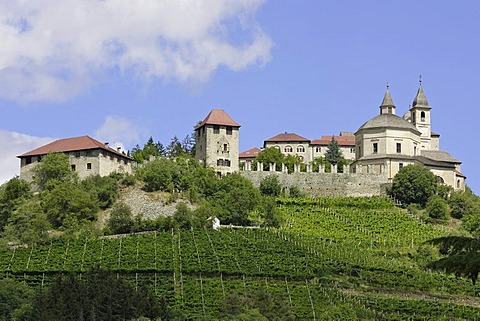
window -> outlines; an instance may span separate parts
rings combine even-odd
[[[404,163],[399,163],[399,169],[402,169],[404,165],[402,164]]]
[[[401,153],[402,152],[401,143],[396,143],[396,151],[397,153]]]
[[[226,152],[228,151],[228,144],[223,144],[223,151]]]
[[[301,152],[301,153],[305,152],[305,150],[304,146],[298,146],[297,148],[297,152]]]
[[[91,163],[87,163],[86,166],[87,170],[91,170],[92,168],[92,164]]]
[[[228,161],[227,158],[224,162],[224,166],[230,167],[231,163],[229,159]]]
[[[228,135],[232,135],[232,127],[231,126],[227,126],[226,129],[226,134]]]
[[[280,146],[275,146],[273,147],[279,150],[281,149]]]
[[[392,107],[388,107],[388,114],[392,114]]]
[[[321,152],[321,147],[316,147],[316,151],[317,153]]]
[[[457,188],[460,188],[461,186],[461,182],[459,178],[457,181]]]
[[[224,163],[223,159],[218,159],[217,162],[217,166],[223,166],[224,164]]]
[[[421,122],[425,122],[425,112],[422,111],[421,114]]]
[[[291,146],[286,146],[284,149],[285,152],[292,152],[293,150]]]
[[[415,145],[414,150],[414,156],[416,156],[417,152],[417,148]]]
[[[217,125],[215,125],[214,124],[213,129],[214,134],[219,134],[219,129],[221,128]]]
[[[32,162],[32,158],[30,157],[26,157],[25,163],[27,164],[31,164]]]
[[[299,156],[299,160],[303,162],[304,158],[303,156]]]
[[[42,161],[42,157],[44,156],[40,155],[38,157],[38,162],[41,162]]]
[[[74,171],[76,171],[76,165],[72,164],[71,166],[71,170]]]
[[[373,143],[373,152],[374,154],[378,153],[378,143]]]
[[[355,148],[350,148],[350,153],[355,153]]]
[[[75,152],[75,157],[78,157],[76,158],[80,157],[80,152]]]

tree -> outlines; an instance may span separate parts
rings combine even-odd
[[[10,216],[24,201],[32,197],[32,195],[30,183],[15,176],[2,186],[0,190],[0,231],[2,231],[8,220]]]
[[[441,197],[437,195],[432,195],[429,199],[426,205],[426,210],[429,217],[435,220],[443,221],[447,220],[448,216],[448,210],[449,210],[447,202]]]
[[[434,174],[430,170],[423,166],[419,165],[408,165],[399,170],[399,172],[394,176],[391,192],[392,196],[403,203],[407,205],[412,203],[416,203],[422,206],[426,204],[431,195],[435,194],[437,186],[437,180]]]
[[[33,290],[24,282],[20,282],[16,281],[12,278],[4,278],[0,280],[0,320],[23,320],[23,317],[30,307],[30,303],[33,298]]]
[[[166,149],[166,153],[168,157],[173,158],[184,155],[186,153],[184,149],[184,146],[182,146],[182,143],[177,136],[174,136],[171,140],[169,144]]]
[[[471,279],[474,285],[476,283],[480,269],[480,239],[462,236],[449,236],[430,240],[427,243],[440,246],[440,252],[446,256],[438,260],[432,262],[427,265],[428,268],[454,274],[457,276],[463,276]]]
[[[282,186],[281,186],[277,175],[269,175],[263,179],[260,183],[259,189],[261,193],[261,194],[271,196],[279,196],[281,192]]]
[[[172,191],[173,187],[173,163],[171,160],[164,158],[160,158],[146,164],[144,168],[140,169],[137,173],[140,178],[145,184],[145,189],[148,191],[154,191],[158,190],[167,191]]]
[[[253,163],[253,167],[257,168],[256,167],[258,163],[262,163],[263,165],[263,170],[269,170],[269,167],[271,163],[277,164],[276,165],[276,170],[279,171],[281,170],[281,164],[283,164],[285,159],[285,157],[280,150],[274,147],[270,147],[270,148],[265,149],[258,154]]]
[[[325,158],[330,164],[334,165],[338,163],[341,158],[343,158],[343,155],[336,140],[335,139],[333,135],[332,138],[330,142],[327,147],[327,152],[326,150]]]
[[[77,177],[76,173],[72,171],[70,166],[69,157],[67,154],[59,153],[50,153],[43,157],[41,162],[33,169],[33,173],[35,178],[34,181],[41,190],[48,189],[50,190],[54,188],[56,184],[73,181]]]
[[[134,221],[132,217],[132,213],[130,207],[124,203],[118,203],[114,205],[111,211],[109,221],[108,219],[107,225],[110,232],[114,234],[129,233],[133,230]]]

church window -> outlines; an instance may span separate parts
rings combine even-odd
[[[378,143],[373,143],[373,152],[374,154],[378,153]]]
[[[437,182],[437,183],[442,184],[444,184],[444,179],[440,176],[436,176]]]
[[[281,149],[280,146],[275,146],[273,147],[279,150]]]
[[[215,134],[219,134],[220,128],[218,125],[214,125],[213,128],[214,135]]]
[[[226,134],[228,135],[232,135],[232,127],[231,126],[227,126],[226,129]]]
[[[71,166],[71,170],[74,171],[76,171],[76,165],[72,164]]]
[[[297,148],[297,152],[301,152],[301,153],[305,152],[305,150],[304,146],[298,146]]]
[[[401,143],[396,143],[396,151],[397,153],[401,153],[402,152]]]
[[[392,107],[388,107],[388,114],[392,114]]]
[[[459,178],[457,181],[457,188],[460,188],[461,186],[461,182]]]
[[[286,146],[284,149],[285,152],[292,152],[293,150],[291,146]]]
[[[403,163],[399,163],[399,169],[402,169],[403,167]]]
[[[421,121],[424,122],[425,122],[425,112],[422,111],[421,114]]]

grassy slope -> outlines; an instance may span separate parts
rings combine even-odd
[[[176,232],[168,231],[114,239],[57,241],[47,246],[0,251],[0,273],[11,275],[37,286],[49,281],[52,274],[68,271],[81,272],[95,266],[111,269],[138,285],[144,284],[166,298],[172,308],[183,311],[190,317],[205,316],[213,319],[220,314],[225,296],[232,292],[243,294],[261,286],[272,294],[281,294],[301,320],[345,319],[422,320],[480,319],[480,302],[475,295],[475,288],[469,281],[423,270],[421,265],[436,254],[433,250],[421,244],[428,239],[457,232],[446,228],[425,224],[394,206],[390,201],[379,198],[325,199],[279,199],[279,208],[286,221],[280,230],[248,229],[197,230]]]

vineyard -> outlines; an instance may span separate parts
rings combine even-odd
[[[475,295],[475,288],[470,281],[425,270],[421,267],[422,253],[419,249],[427,239],[456,233],[445,228],[423,223],[383,198],[320,198],[316,199],[279,199],[277,203],[285,224],[279,229],[223,228],[218,231],[207,229],[155,232],[114,238],[58,239],[45,246],[32,246],[0,250],[0,272],[3,277],[14,277],[34,286],[43,286],[51,282],[53,276],[64,272],[83,273],[95,267],[113,271],[136,286],[148,286],[159,296],[165,298],[171,309],[183,311],[188,318],[219,319],[226,298],[232,293],[241,294],[262,287],[272,294],[281,295],[299,320],[321,320],[338,318],[396,320],[480,320],[480,302]]]

